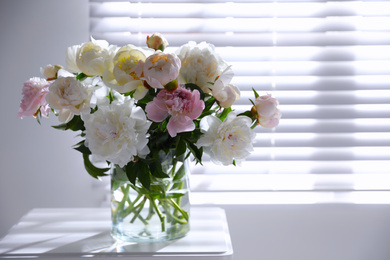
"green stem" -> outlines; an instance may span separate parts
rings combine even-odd
[[[180,190],[183,188],[184,182],[183,180],[179,185],[177,189]],[[181,204],[181,200],[182,196],[181,196],[177,198],[177,205],[180,205]],[[173,215],[178,216],[178,210],[179,209],[175,208],[173,214]]]
[[[149,208],[149,213],[147,217],[146,218],[147,221],[149,221],[155,213],[153,209],[152,204]]]
[[[189,216],[187,212],[182,209],[172,198],[168,200],[169,204],[170,202],[174,208],[181,212],[183,217],[188,221],[189,220]]]
[[[167,215],[175,221],[181,224],[187,224],[188,222],[188,218],[187,220],[181,219],[178,217],[174,215],[170,212],[169,205],[167,205],[164,203],[162,203],[162,205],[165,210]]]
[[[143,195],[139,194],[138,195],[134,201],[132,202],[131,203],[129,196],[128,198],[129,206],[124,210],[123,217],[124,218],[126,217],[133,212],[136,208],[136,204],[142,196]]]
[[[134,209],[139,208],[135,213],[133,217],[130,222],[130,223],[134,223],[134,220],[135,222],[136,218],[139,218],[146,226],[147,222],[144,219],[143,217],[139,216],[139,215],[143,208],[146,201],[146,197],[144,197],[144,200],[137,205]]]
[[[126,186],[126,188],[121,187],[121,190],[123,194],[123,197],[121,201],[117,203],[119,204],[118,205],[116,209],[113,213],[114,213],[113,218],[116,222],[118,214],[118,213],[122,212],[124,205],[128,197],[129,190],[129,186]],[[122,214],[121,218],[124,218]]]
[[[165,232],[165,216],[163,215],[158,207],[155,202],[153,198],[149,198],[150,202],[156,211],[159,217],[161,224],[161,228],[162,232]]]

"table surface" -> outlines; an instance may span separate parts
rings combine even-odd
[[[110,236],[111,221],[110,216],[110,210],[106,208],[76,209],[34,209],[21,219],[0,242],[0,258],[17,257],[41,257],[57,259],[95,257],[115,258],[125,256],[145,259],[163,257],[169,256],[178,259],[187,259],[196,256],[205,258],[229,259],[233,252],[225,213],[223,209],[215,207],[192,207],[191,212],[191,230],[185,238],[166,242],[144,243],[119,243]]]
[[[202,216],[203,232],[207,232],[208,229],[215,230],[218,224],[218,218],[223,223],[228,223],[228,233],[221,231],[222,225],[219,229],[219,234],[225,238],[227,249],[218,250],[200,259],[269,260],[390,260],[390,204],[319,203],[321,204],[249,205],[220,205],[223,209],[212,206],[208,208],[199,208],[194,205],[192,212],[194,218],[197,211]],[[0,243],[0,256],[6,253],[18,253],[35,248],[37,254],[55,249],[57,253],[77,245],[84,244],[84,252],[92,251],[95,256],[99,247],[107,252],[110,244],[119,254],[125,249],[115,246],[112,240],[107,244],[108,239],[109,211],[102,209],[80,209],[80,212],[90,212],[97,216],[96,212],[100,211],[105,220],[101,222],[81,221],[74,223],[66,222],[71,216],[60,226],[54,222],[39,223],[46,215],[45,211],[55,213],[52,209],[34,211],[41,214],[35,215],[36,221],[26,221],[26,217],[22,218],[18,225],[12,228],[9,234]],[[28,235],[23,235],[23,229],[34,225],[39,232]],[[203,246],[209,246],[206,242],[209,237],[204,233],[198,241]],[[162,254],[158,254],[149,259],[174,259]],[[101,253],[103,259],[114,259],[116,255]],[[213,216],[206,216],[208,210],[220,212],[220,219],[217,213]],[[55,259],[65,259],[63,254],[57,254]],[[181,255],[175,255],[175,259],[186,259]],[[93,231],[97,223],[101,231]],[[168,247],[154,248],[156,252]],[[58,231],[49,233],[50,229]],[[67,246],[60,248],[61,243]],[[61,211],[69,211],[69,209],[61,209]],[[143,260],[149,258],[144,255]],[[92,240],[94,243],[85,243]],[[191,260],[199,257],[190,257]],[[231,250],[230,245],[233,249],[233,255]]]

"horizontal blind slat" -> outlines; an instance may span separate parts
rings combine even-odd
[[[94,18],[90,19],[90,24],[94,32],[116,32],[120,31],[129,32],[152,31],[175,33],[184,31],[188,33],[200,32],[207,33],[229,32],[238,33],[245,33],[249,32],[253,33],[272,32],[320,32],[337,31],[341,32],[346,31],[390,31],[390,17],[337,17],[315,18],[235,18],[231,17],[221,18],[141,18],[118,17]]]
[[[390,160],[322,160],[318,161],[308,160],[273,160],[256,161],[246,161],[237,167],[227,167],[215,164],[211,162],[204,162],[204,166],[194,166],[191,171],[192,174],[205,174],[210,175],[219,174],[222,172],[227,175],[240,173],[247,174],[328,174],[343,174],[341,173],[349,174],[354,173],[359,174],[375,174],[380,173],[389,174],[388,170],[390,166]]]
[[[232,84],[239,86],[241,91],[250,91],[254,88],[263,91],[274,91],[276,86],[277,90],[305,90],[325,91],[364,90],[389,90],[390,75],[360,75],[338,76],[333,75],[331,76],[276,76],[272,75],[268,76],[236,76],[233,79]]]
[[[255,145],[253,146],[258,147],[332,147],[337,148],[350,147],[390,147],[390,132],[353,133],[355,134],[347,133],[278,133],[272,133],[264,133],[257,135]]]
[[[343,105],[366,104],[385,104],[389,102],[390,98],[390,90],[378,90],[374,91],[370,90],[350,91],[295,91],[272,91],[273,95],[277,96],[280,103],[286,105],[311,105],[309,104],[318,105]],[[247,104],[249,99],[253,98],[253,91],[241,91],[241,95],[240,99],[235,102],[236,105],[243,105]]]
[[[390,112],[390,104],[386,103],[384,104],[372,104],[338,105],[285,105],[283,104],[279,105],[283,118],[284,119],[347,119],[370,118],[381,118],[385,119],[389,118]],[[234,107],[238,113],[242,112],[251,108],[250,104],[242,106],[238,105],[234,106]]]
[[[211,17],[215,18],[222,17],[271,17],[275,16],[280,17],[318,17],[341,16],[381,16],[390,14],[390,2],[329,2],[325,3],[317,2],[299,2],[291,3],[287,2],[283,3],[271,2],[256,3],[246,2],[232,2],[226,3],[208,3],[204,4],[198,2],[172,3],[170,7],[168,3],[156,3],[152,5],[143,5],[138,3],[124,2],[98,3],[91,3],[90,8],[90,17],[127,17],[125,16],[135,17],[141,16],[145,18],[153,17],[156,18],[162,17],[179,18],[206,18]],[[166,8],[164,12],[160,12],[162,8]]]
[[[191,33],[170,33],[165,30],[160,31],[169,41],[170,45],[177,47],[192,41],[199,42],[206,41],[218,46],[246,47],[263,46],[323,46],[368,45],[390,45],[390,33],[353,31],[343,32],[331,32],[321,33],[317,32],[311,33],[304,32],[296,33],[250,33],[236,33],[232,34],[226,33],[205,33],[201,32]],[[120,45],[133,44],[139,46],[146,46],[145,41],[146,36],[156,32],[156,30],[141,32],[131,32],[127,31],[121,32],[97,32],[91,27],[91,36],[97,39],[107,40],[112,44]]]
[[[256,132],[260,134],[267,133],[313,133],[317,134],[326,133],[343,133],[352,135],[356,133],[390,133],[390,119],[377,118],[335,119],[291,119],[283,118],[280,123],[278,127],[274,129],[256,128]]]

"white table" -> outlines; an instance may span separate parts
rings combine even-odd
[[[22,219],[19,224],[11,229],[9,233],[0,243],[0,256],[10,256],[27,252],[33,255],[58,260],[79,256],[81,251],[86,256],[99,256],[103,259],[113,259],[121,255],[136,257],[130,259],[173,259],[223,259],[246,260],[390,260],[390,204],[318,203],[320,204],[284,204],[276,205],[272,204],[252,205],[220,205],[223,209],[213,207],[207,208],[193,207],[193,223],[203,223],[202,231],[196,231],[199,235],[197,245],[202,249],[195,254],[166,254],[171,245],[154,246],[153,258],[148,252],[142,254],[142,250],[151,250],[134,245],[127,247],[116,247],[109,236],[109,212],[103,209],[78,209],[76,216],[85,215],[86,220],[80,219],[76,221],[68,208],[57,211],[50,209],[45,210],[41,209],[33,211]],[[58,221],[42,221],[49,214],[69,212],[61,225]],[[213,236],[219,237],[218,243],[206,234],[213,230]],[[179,247],[188,249],[187,245],[182,245],[185,240],[175,244]],[[96,221],[88,221],[91,214],[95,216]],[[126,252],[127,249],[138,250],[137,252]],[[112,250],[119,250],[118,254],[112,254]],[[227,233],[225,214],[229,228]],[[79,253],[71,255],[72,249]],[[216,212],[212,215],[208,214],[211,210]],[[113,246],[110,253],[109,245]],[[207,254],[205,247],[210,249]],[[208,243],[211,239],[214,245]]]
[[[214,207],[192,207],[191,212],[191,231],[184,238],[172,241],[155,243],[119,243],[110,237],[110,210],[105,208],[75,209],[34,209],[21,219],[0,242],[0,258],[24,258],[37,257],[61,259],[70,259],[90,257],[102,257],[107,260],[125,256],[146,259],[155,259],[160,257],[166,259],[192,259],[200,257],[204,259],[230,259],[233,251],[226,218],[224,209]]]

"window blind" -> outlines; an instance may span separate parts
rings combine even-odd
[[[231,189],[238,189],[236,174],[254,176],[263,184],[248,189],[303,189],[307,181],[310,187],[350,189],[352,183],[366,183],[367,189],[387,189],[383,185],[390,168],[390,1],[316,1],[302,0],[258,1],[252,0],[240,1],[204,0],[200,1],[180,0],[116,1],[90,0],[90,35],[96,39],[103,39],[120,46],[131,44],[144,47],[146,36],[156,32],[162,33],[169,41],[168,51],[173,51],[181,45],[191,41],[212,43],[225,61],[231,65],[235,75],[232,83],[241,89],[241,98],[234,107],[239,112],[250,108],[249,98],[253,98],[252,88],[263,94],[270,93],[279,100],[282,118],[278,127],[274,129],[256,128],[257,134],[254,153],[239,167],[217,166],[206,160],[203,167],[194,166],[192,173],[200,177],[199,186],[205,179],[219,181],[232,179]],[[300,176],[304,179],[294,188],[289,184],[292,176]],[[265,174],[280,184],[265,186],[265,175],[257,174]],[[317,180],[325,180],[326,186],[318,184]],[[370,186],[373,180],[377,180],[377,186]],[[360,176],[357,181],[350,176]]]

